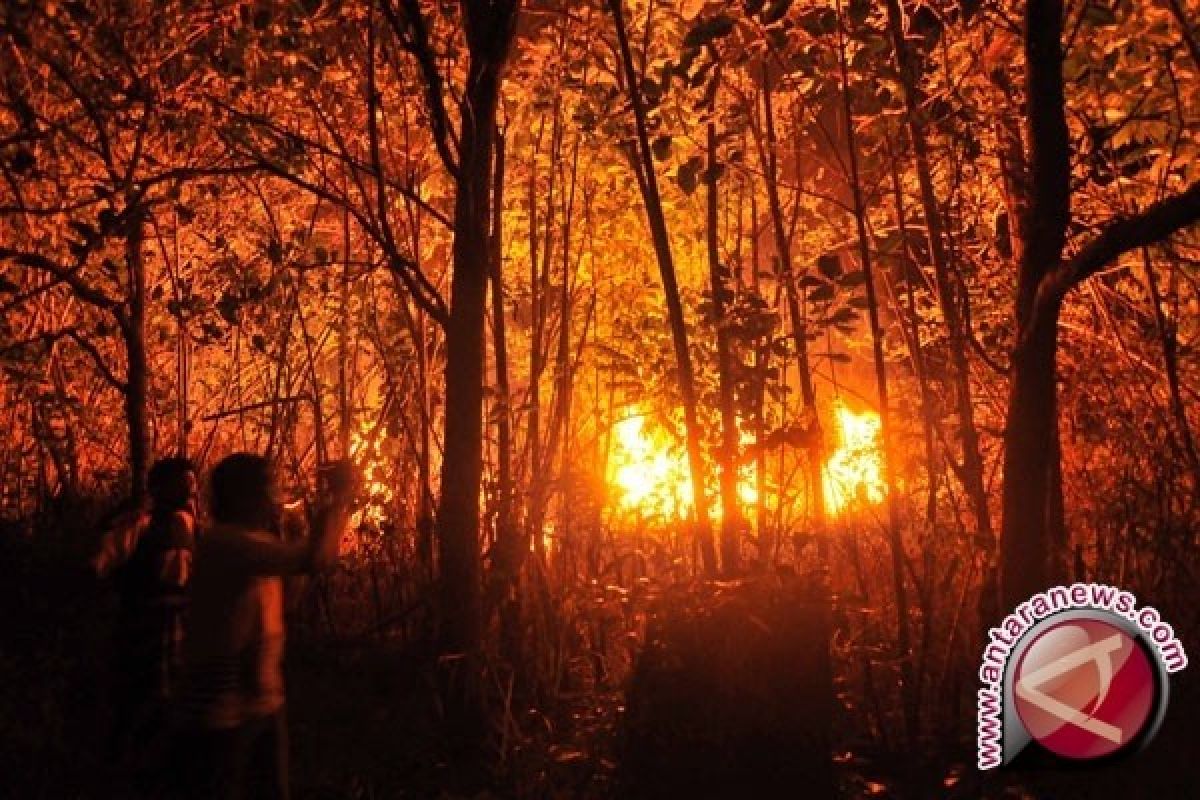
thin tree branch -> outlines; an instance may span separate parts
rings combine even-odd
[[[1110,223],[1072,258],[1055,271],[1052,281],[1064,293],[1096,273],[1128,251],[1153,244],[1200,220],[1200,180],[1182,193],[1156,203],[1137,215],[1117,219]]]
[[[444,80],[436,64],[436,58],[430,44],[428,28],[420,7],[418,0],[401,0],[404,10],[404,18],[399,14],[390,0],[381,0],[380,7],[391,28],[399,39],[414,56],[422,75],[434,141],[439,154],[447,169],[453,177],[457,178],[459,171],[458,151],[460,146],[451,127],[445,103],[445,89]]]

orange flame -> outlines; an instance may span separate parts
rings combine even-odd
[[[667,519],[684,517],[691,511],[694,497],[688,462],[681,446],[673,445],[649,427],[644,414],[637,413],[618,422],[613,428],[614,444],[610,459],[610,483],[619,490],[621,508],[640,511],[643,516]],[[741,504],[752,505],[758,498],[753,463],[740,467],[738,478],[738,493]],[[719,495],[710,506],[710,517],[715,521],[721,518],[723,512]],[[743,444],[753,442],[753,436],[747,433],[742,436]]]
[[[392,487],[388,483],[384,456],[381,450],[381,437],[376,433],[376,428],[381,422],[364,425],[362,429],[353,433],[351,439],[350,456],[360,467],[363,484],[361,494],[364,503],[351,521],[353,527],[368,525],[380,525],[385,519],[394,494]]]
[[[834,408],[839,445],[826,461],[823,480],[823,490],[826,509],[832,514],[840,514],[857,505],[876,504],[882,501],[886,495],[880,447],[881,416],[870,410],[853,412],[839,401]]]

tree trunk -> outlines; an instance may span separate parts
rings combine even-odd
[[[1004,523],[1001,547],[1003,608],[1011,608],[1049,585],[1050,554],[1048,544],[1051,531],[1057,527],[1050,518],[1062,507],[1054,503],[1050,495],[1055,482],[1052,477],[1054,446],[1058,436],[1056,397],[1056,331],[1058,312],[1056,307],[1051,315],[1035,328],[1026,331],[1013,355],[1010,394],[1005,430],[1003,517]]]
[[[1051,479],[1058,438],[1055,380],[1057,324],[1060,302],[1043,291],[1045,278],[1060,266],[1069,218],[1069,146],[1062,79],[1061,37],[1063,8],[1061,0],[1029,0],[1025,17],[1026,86],[1031,154],[1030,196],[1023,225],[1016,300],[1016,343],[1012,357],[1009,407],[1006,415],[1001,563],[1001,590],[1003,607],[1010,608],[1046,587],[1050,557],[1049,531],[1062,529],[1062,521],[1047,518],[1061,512],[1062,502],[1049,496],[1060,483]]]
[[[887,488],[888,538],[896,605],[897,627],[896,647],[902,681],[901,692],[907,737],[910,743],[915,743],[919,736],[919,711],[911,645],[908,598],[904,566],[905,557],[899,513],[890,422],[889,395],[881,326],[864,201],[860,174],[847,62],[845,19],[839,12],[838,37],[838,57],[850,183],[861,267],[864,275],[864,286],[867,302],[879,403],[882,474]]]
[[[441,638],[443,653],[478,654],[481,641],[481,573],[479,501],[482,466],[485,303],[491,253],[489,246],[493,140],[501,70],[512,38],[514,11],[506,4],[466,3],[465,19],[470,56],[463,106],[454,217],[452,296],[446,346],[446,402],[444,426],[444,450],[438,511]]]
[[[787,232],[778,186],[778,174],[772,93],[764,65],[762,82],[765,142],[759,144],[759,157],[764,169],[764,178],[780,275],[776,276],[783,286],[792,327],[792,336],[795,349],[803,404],[806,416],[808,448],[806,456],[807,477],[812,505],[814,526],[818,555],[823,565],[827,563],[829,546],[826,530],[827,516],[822,475],[824,456],[824,437],[817,405],[817,398],[808,351],[808,335],[796,287],[790,240]]]
[[[126,256],[129,278],[128,313],[121,328],[127,359],[127,373],[123,395],[127,427],[131,498],[140,503],[146,496],[146,480],[149,467],[150,443],[148,412],[148,361],[145,337],[146,305],[146,281],[143,248],[144,220],[140,211],[131,215],[125,241]]]
[[[481,572],[480,499],[483,466],[485,341],[486,294],[492,262],[490,239],[494,139],[496,131],[496,111],[502,70],[515,29],[515,2],[465,2],[463,13],[469,57],[463,94],[457,164],[453,168],[456,186],[450,311],[446,334],[444,446],[437,520],[441,678],[449,745],[466,786],[473,792],[485,781],[483,767],[486,720],[483,698],[482,651],[483,620]]]
[[[497,398],[494,413],[496,422],[498,455],[497,462],[497,556],[494,566],[499,570],[501,579],[507,581],[514,579],[527,550],[513,515],[512,439],[507,346],[503,288],[503,198],[505,167],[505,138],[497,131],[495,143],[493,189],[490,241],[491,245],[490,271],[494,364]]]
[[[703,454],[697,412],[697,398],[684,315],[669,238],[655,174],[639,80],[635,70],[622,10],[622,0],[608,0],[614,20],[626,86],[634,114],[637,139],[637,158],[635,164],[663,285],[676,360],[679,372],[679,383],[685,419],[687,449],[693,493],[693,513],[704,571],[711,576],[717,573],[717,559],[708,514]]]
[[[706,208],[706,241],[712,300],[712,318],[717,344],[718,390],[722,426],[719,465],[719,481],[722,505],[720,546],[722,571],[727,577],[737,573],[740,563],[740,537],[743,526],[738,494],[738,457],[739,439],[734,395],[733,354],[726,317],[725,295],[727,291],[725,273],[719,260],[718,241],[718,187],[717,138],[715,124],[710,121],[707,126]]]
[[[952,269],[947,255],[943,218],[933,183],[928,144],[919,101],[919,71],[905,37],[899,0],[887,0],[888,23],[904,92],[907,127],[912,146],[939,304],[947,329],[962,447],[961,477],[976,519],[977,534],[990,548],[993,537],[991,518],[983,477],[984,471],[977,428],[974,419],[966,341],[967,333],[960,307],[966,298],[960,298],[951,276]]]

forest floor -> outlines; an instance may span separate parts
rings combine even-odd
[[[619,692],[597,693],[566,702],[540,726],[545,732],[512,751],[490,793],[459,794],[458,778],[439,741],[437,708],[425,658],[385,642],[337,643],[297,637],[290,646],[288,668],[293,790],[297,800],[400,798],[617,798],[617,723],[626,698]],[[111,719],[107,692],[115,600],[110,588],[92,580],[74,557],[57,548],[35,548],[14,537],[0,536],[0,561],[6,568],[0,587],[0,797],[25,800],[123,797],[122,778],[105,759]],[[1200,710],[1200,684],[1194,667],[1174,676],[1164,728],[1147,751],[1123,763],[1073,772],[993,773],[983,776],[973,768],[972,741],[951,752],[920,751],[899,757],[880,754],[835,726],[835,780],[841,797],[1016,798],[1191,797],[1200,774],[1193,719]],[[810,795],[797,786],[797,797]]]

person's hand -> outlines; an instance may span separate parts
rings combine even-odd
[[[322,467],[321,474],[324,480],[325,489],[335,502],[344,503],[350,502],[357,492],[358,486],[360,481],[357,468],[348,458],[331,462]]]

